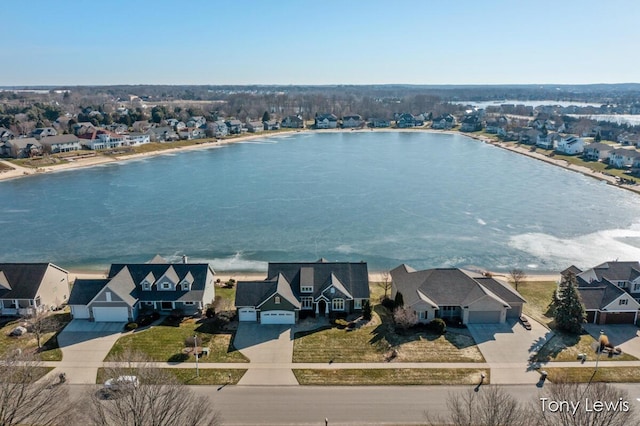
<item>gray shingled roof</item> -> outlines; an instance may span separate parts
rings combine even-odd
[[[622,295],[626,293],[626,292],[610,282],[605,280],[602,286],[594,287],[580,287],[577,289],[579,293],[586,310],[598,310],[603,308]]]
[[[41,283],[46,271],[50,264],[46,263],[0,263],[0,271],[2,271],[10,287],[10,289],[0,287],[0,299],[34,299],[40,287]]]
[[[600,282],[604,279],[611,281],[631,281],[640,276],[640,263],[637,261],[614,261],[610,262],[606,262],[584,271],[577,275],[579,286],[588,285],[594,281]]]
[[[266,280],[264,281],[239,281],[237,284],[235,302],[235,307],[253,307],[257,306],[265,300],[266,298],[275,293],[277,286],[277,282],[274,280]]]
[[[109,281],[108,279],[76,279],[71,291],[68,303],[70,305],[86,305],[99,293]]]

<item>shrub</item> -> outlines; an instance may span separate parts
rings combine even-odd
[[[208,318],[213,318],[215,315],[215,309],[212,307],[207,307],[206,311],[205,312],[205,316]]]
[[[136,320],[139,327],[142,327],[147,326],[151,324],[152,320],[150,315],[140,315]]]
[[[401,292],[397,292],[394,301],[394,308],[399,308],[404,306],[404,301],[403,296]]]
[[[363,316],[363,319],[367,321],[371,320],[372,316],[372,311],[370,303],[367,299],[363,304],[362,312]]]
[[[155,311],[151,313],[151,317],[152,321],[155,321],[159,319],[160,317],[160,313],[156,311]]]
[[[406,330],[414,326],[418,323],[418,316],[412,308],[406,307],[399,307],[394,311],[393,316],[396,327]]]
[[[138,324],[135,322],[130,322],[125,325],[125,329],[129,331],[134,330],[138,328]]]
[[[390,311],[393,311],[395,307],[395,301],[389,298],[385,298],[381,301],[381,305]]]
[[[432,331],[437,334],[441,335],[445,334],[446,330],[446,325],[445,321],[440,318],[436,318],[431,321],[430,320],[429,326]]]
[[[184,312],[182,309],[178,308],[171,310],[170,315],[171,318],[176,320],[181,319],[184,317]]]
[[[225,283],[225,288],[233,288],[236,283],[235,279],[231,278]]]

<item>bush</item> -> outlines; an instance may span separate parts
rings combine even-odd
[[[408,307],[399,307],[393,312],[393,317],[396,327],[401,329],[406,330],[415,326],[418,322],[418,317],[416,313],[412,308]]]
[[[181,319],[184,317],[184,311],[181,309],[178,308],[171,310],[169,317],[170,316],[171,318],[176,320]]]
[[[363,319],[367,321],[371,320],[372,316],[372,311],[370,303],[367,299],[363,304],[362,315],[363,313]]]
[[[213,318],[215,315],[215,309],[212,307],[207,307],[206,311],[205,312],[205,316],[208,318]]]
[[[125,329],[129,331],[134,330],[138,328],[138,324],[135,322],[130,322],[125,325]]]
[[[445,334],[446,330],[446,325],[445,321],[440,318],[436,318],[429,322],[429,328],[435,333],[441,335]]]
[[[390,311],[393,311],[395,308],[395,304],[394,300],[391,299],[387,297],[388,298],[384,298],[381,302],[381,305]]]
[[[155,311],[151,313],[151,317],[152,321],[155,321],[159,319],[160,317],[160,313],[156,311]]]
[[[236,283],[235,279],[231,278],[225,284],[224,288],[233,288]]]
[[[151,324],[152,320],[150,315],[140,315],[137,319],[136,321],[139,327],[143,327],[147,326]]]

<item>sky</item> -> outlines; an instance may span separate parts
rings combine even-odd
[[[3,0],[0,28],[0,86],[57,85],[168,84],[244,85],[249,84],[307,85],[338,84],[575,84],[640,82],[640,0],[538,0],[534,2],[511,0],[404,0],[387,1],[371,0],[191,0],[187,1],[137,0],[83,1],[79,0]]]

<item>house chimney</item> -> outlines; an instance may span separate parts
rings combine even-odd
[[[188,262],[188,257],[186,255],[182,255],[182,262],[183,264],[187,264]]]

